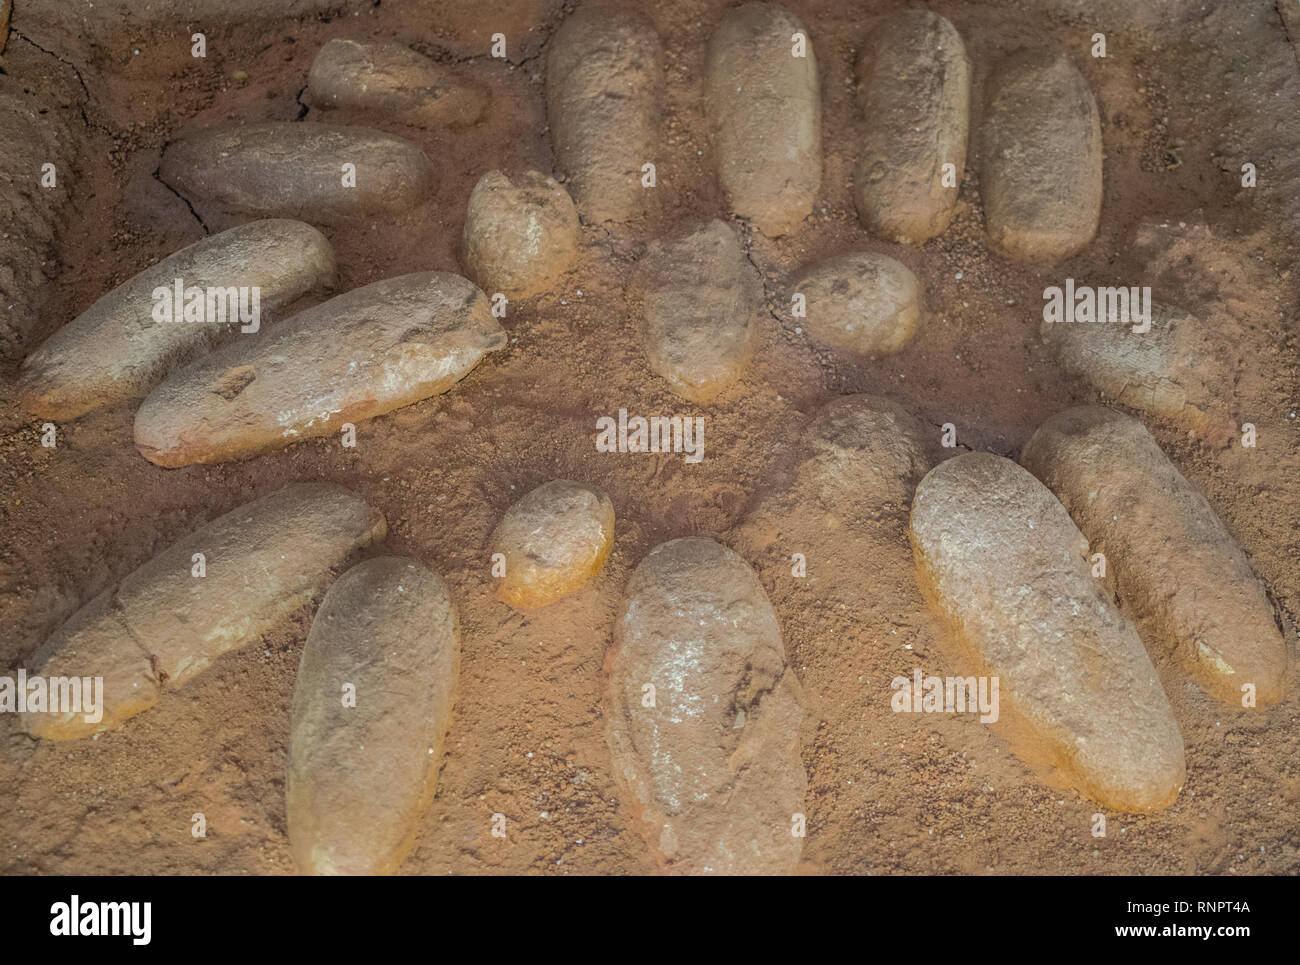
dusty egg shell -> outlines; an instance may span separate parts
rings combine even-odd
[[[638,280],[642,293],[643,344],[651,370],[665,379],[676,394],[695,402],[707,402],[739,380],[753,353],[757,316],[763,302],[762,277],[747,259],[734,228],[723,222],[716,220],[687,226],[668,237],[650,243],[638,267]]]
[[[163,152],[158,177],[198,208],[220,214],[299,218],[316,223],[334,223],[356,218],[406,213],[433,195],[435,180],[433,164],[415,143],[369,128],[305,122],[267,122],[244,125],[225,125],[195,132],[169,144]],[[355,174],[355,185],[345,183],[350,175],[347,164]]]
[[[146,398],[135,418],[135,445],[154,464],[169,467],[238,459],[303,439],[338,433],[341,424],[358,422],[445,392],[474,368],[486,353],[505,346],[507,336],[492,314],[487,297],[468,280],[448,273],[422,272],[374,282],[299,313],[253,339],[242,338],[168,377]]]
[[[863,513],[873,514],[906,512],[916,485],[930,467],[922,440],[924,433],[919,421],[902,406],[887,399],[865,394],[839,396],[821,408],[809,428],[804,454],[797,471],[797,484],[802,492],[816,499],[821,507],[845,518]]]
[[[381,117],[414,126],[430,128],[466,128],[476,123],[483,115],[489,99],[485,90],[459,76],[456,72],[401,44],[366,42],[336,37],[323,45],[313,60],[302,101],[317,109],[357,112],[358,116]]]
[[[644,216],[653,191],[642,186],[643,166],[656,160],[659,150],[660,107],[664,90],[663,47],[654,27],[637,11],[604,4],[585,4],[563,21],[549,41],[546,62],[546,105],[557,174],[562,173],[583,220],[592,223],[633,221]]]
[[[496,597],[519,610],[545,606],[582,588],[600,569],[611,550],[615,518],[613,505],[608,497],[578,483],[565,480],[553,480],[535,488],[508,509],[491,537],[492,554],[505,556],[505,574],[497,583]]]
[[[1182,738],[1167,699],[1138,634],[1118,610],[1103,584],[1092,576],[1088,543],[1048,488],[1011,460],[985,453],[969,453],[942,462],[920,482],[913,501],[910,530],[920,589],[950,632],[963,659],[998,679],[1004,717],[1011,710],[1027,729],[1014,735],[1013,747],[1022,757],[1041,747],[1064,775],[1088,797],[1115,810],[1146,813],[1172,804],[1186,778]]]
[[[886,255],[873,252],[855,252],[829,258],[808,268],[793,287],[804,296],[806,316],[799,321],[813,340],[836,349],[862,355],[890,354],[903,348],[916,334],[922,315],[921,288],[916,276],[902,263]]]
[[[1063,410],[1040,426],[1023,451],[1020,462],[1055,493],[1089,541],[1093,552],[1104,554],[1122,601],[1152,629],[1151,646],[1172,648],[1177,658],[1205,689],[1231,706],[1242,707],[1243,683],[1251,686],[1258,705],[1272,704],[1282,697],[1287,660],[1286,646],[1266,592],[1245,555],[1203,495],[1176,468],[1142,424],[1128,416],[1096,405]]]
[[[788,668],[776,616],[756,575],[739,555],[709,539],[685,537],[659,545],[633,572],[615,628],[615,644],[607,658],[608,681],[605,701],[608,743],[624,804],[635,817],[658,865],[677,874],[790,874],[798,863],[803,839],[792,834],[792,821],[802,812],[807,780],[800,754],[800,727],[804,714],[798,682]]]
[[[866,122],[866,132],[854,175],[854,200],[863,224],[877,236],[901,243],[919,244],[941,233],[953,219],[966,157],[969,122],[971,66],[961,36],[946,18],[925,9],[909,8],[892,15],[875,28],[859,56],[856,69],[859,99]],[[951,164],[953,176],[952,186],[944,185],[944,166]]]
[[[102,720],[86,721],[81,713],[27,713],[22,724],[31,735],[54,740],[75,739],[113,728],[155,704],[164,691],[183,685],[224,653],[249,644],[322,592],[336,570],[356,549],[383,538],[387,528],[382,514],[339,485],[295,484],[230,511],[181,540],[78,610],[37,652],[28,664],[41,676],[104,676]],[[195,554],[203,555],[204,576],[194,576]]]
[[[579,222],[577,211],[567,192],[553,178],[533,170],[511,178],[499,171],[490,171],[481,178],[470,195],[464,238],[466,259],[472,277],[487,293],[501,292],[512,298],[527,298],[554,287],[558,280],[574,267],[577,259]]]
[[[774,481],[758,490],[730,537],[737,551],[754,564],[764,582],[794,578],[827,610],[854,619],[863,633],[897,631],[897,613],[913,610],[917,605],[913,560],[905,538],[907,516],[915,486],[931,466],[926,440],[937,446],[937,434],[926,430],[906,408],[885,398],[861,393],[833,398],[811,414],[797,431],[798,454],[791,478],[777,469],[764,474]]]
[[[313,620],[295,681],[286,787],[286,813],[290,843],[299,871],[310,874],[378,875],[394,873],[413,845],[421,818],[433,796],[453,706],[459,662],[459,628],[456,607],[442,578],[412,560],[388,556],[367,560],[344,573],[328,590]]]
[[[777,4],[752,2],[728,10],[710,38],[706,59],[704,108],[720,182],[733,212],[753,222],[764,234],[773,237],[791,233],[810,214],[821,187],[822,170],[820,92],[817,62],[809,34],[797,17]],[[795,34],[803,37],[803,56],[794,56]]]
[[[1138,332],[1142,323],[1043,321],[1039,331],[1044,342],[1068,371],[1089,381],[1105,399],[1154,415],[1190,431],[1219,447],[1227,444],[1236,434],[1233,393],[1242,333],[1235,323],[1223,318],[1199,318],[1186,311],[1157,303],[1150,306],[1150,330]]]
[[[996,68],[989,82],[990,97],[982,126],[983,137],[981,190],[988,233],[993,246],[1009,259],[1052,264],[1085,248],[1095,236],[1099,224],[1102,199],[1102,140],[1099,109],[1086,81],[1063,51],[1025,50],[1008,57]]]
[[[22,365],[18,391],[25,409],[39,416],[67,420],[107,404],[147,395],[168,373],[207,353],[212,347],[239,334],[251,335],[273,320],[278,310],[305,294],[334,283],[335,257],[328,240],[312,226],[285,218],[248,222],[179,250],[108,293],[49,338]],[[174,289],[181,282],[181,306],[191,303],[190,293],[198,289],[203,300],[204,321],[194,322],[176,316]],[[240,310],[257,308],[252,321],[243,321]],[[159,288],[166,290],[166,299],[154,297]],[[155,311],[165,303],[167,312],[155,317]],[[216,317],[208,319],[209,303]]]

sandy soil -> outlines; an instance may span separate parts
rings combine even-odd
[[[1180,470],[1203,490],[1248,554],[1291,627],[1300,619],[1300,448],[1295,346],[1297,230],[1300,226],[1300,82],[1293,39],[1272,0],[1152,3],[999,0],[931,3],[962,32],[975,67],[971,147],[955,224],[919,250],[881,244],[859,227],[850,196],[854,151],[862,126],[851,88],[855,53],[875,21],[901,4],[789,0],[808,27],[821,64],[825,146],[822,198],[799,232],[776,243],[745,233],[770,301],[757,357],[742,384],[696,412],[647,371],[625,285],[644,243],[685,218],[727,216],[711,168],[700,104],[705,41],[727,3],[688,1],[640,5],[664,37],[668,68],[656,222],[615,231],[585,229],[579,267],[562,290],[510,308],[508,349],[491,356],[448,394],[363,424],[355,451],[325,440],[237,463],[162,471],[131,447],[132,404],[64,424],[57,450],[39,446],[39,424],[9,401],[18,352],[0,370],[0,667],[18,667],[76,607],[207,519],[293,480],[328,480],[353,488],[387,515],[387,550],[419,559],[446,577],[463,619],[463,671],[440,784],[404,873],[643,873],[652,863],[615,791],[601,717],[602,665],[628,573],[661,540],[700,533],[736,546],[748,506],[786,484],[810,413],[842,392],[879,392],[908,406],[929,428],[955,422],[963,447],[1014,456],[1046,415],[1096,395],[1057,368],[1037,338],[1042,288],[1069,276],[1111,284],[1150,284],[1192,303],[1220,301],[1251,329],[1252,358],[1239,374],[1240,418],[1259,426],[1259,447],[1212,450],[1147,419]],[[1171,809],[1148,817],[1112,815],[1105,839],[1089,834],[1095,806],[1010,753],[1004,735],[969,716],[892,714],[888,681],[897,674],[948,672],[936,625],[919,596],[901,520],[884,518],[866,543],[795,523],[754,564],[778,612],[789,656],[817,716],[806,743],[808,833],[799,870],[809,873],[1098,873],[1295,874],[1300,871],[1300,688],[1266,711],[1237,712],[1209,699],[1161,653],[1152,654],[1186,742],[1188,783]],[[436,197],[402,221],[331,230],[345,289],[415,269],[463,270],[458,249],[470,189],[485,170],[551,169],[539,53],[565,11],[555,2],[289,3],[283,19],[222,24],[200,16],[166,20],[149,3],[76,13],[46,0],[17,0],[2,68],[41,95],[82,140],[38,322],[20,336],[25,352],[116,284],[211,229],[154,176],[161,148],[180,132],[233,118],[295,120],[313,54],[330,37],[401,40],[464,70],[494,96],[486,121],[458,134],[367,122],[419,142],[441,171]],[[312,614],[307,608],[258,644],[232,655],[119,730],[72,744],[37,743],[0,718],[0,871],[7,873],[293,873],[285,825],[284,778],[293,680]],[[1083,254],[1045,274],[1000,260],[985,247],[978,179],[983,80],[1001,52],[1048,43],[1068,48],[1100,101],[1106,157],[1100,236]],[[556,476],[585,481],[612,496],[618,518],[614,552],[594,584],[557,604],[524,615],[493,599],[486,542],[505,509],[523,493]],[[930,314],[918,338],[898,356],[855,364],[816,350],[783,312],[786,279],[810,260],[855,249],[890,251],[922,279]],[[706,415],[705,459],[695,466],[676,456],[596,453],[595,420],[618,412]],[[1161,222],[1160,258],[1131,244],[1143,220]],[[512,37],[509,63],[487,57],[490,34]],[[210,55],[190,57],[188,35],[203,26]],[[789,553],[806,553],[810,579],[790,578]],[[1258,165],[1259,187],[1240,188],[1242,162]],[[1094,31],[1107,33],[1107,59],[1088,56]],[[190,837],[193,813],[207,815],[207,839]],[[509,819],[506,839],[490,836],[493,812]],[[275,4],[232,4],[232,16]]]

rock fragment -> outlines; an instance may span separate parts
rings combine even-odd
[[[322,600],[304,648],[295,684],[287,777],[286,807],[290,844],[299,870],[307,874],[378,875],[394,873],[413,846],[420,820],[433,796],[451,715],[459,663],[458,611],[442,579],[413,560],[387,556],[368,560],[343,573]]]

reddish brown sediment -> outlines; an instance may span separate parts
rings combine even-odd
[[[231,122],[294,122],[315,54],[332,39],[408,44],[489,91],[490,107],[474,126],[421,129],[387,117],[347,118],[414,142],[439,171],[430,204],[321,226],[338,255],[339,291],[428,270],[466,274],[462,247],[469,195],[485,172],[538,170],[558,175],[543,86],[565,7],[552,1],[185,0],[208,30],[209,57],[192,56],[169,4],[98,0],[69,14],[66,0],[21,0],[4,54],[0,88],[26,90],[30,125],[0,111],[0,320],[8,366],[0,373],[0,675],[20,666],[86,602],[212,518],[293,481],[328,480],[382,510],[392,527],[387,548],[443,575],[463,620],[464,666],[437,792],[399,874],[634,875],[657,866],[618,788],[601,717],[602,668],[630,571],[661,542],[707,536],[736,549],[757,574],[780,622],[789,671],[799,675],[816,716],[803,743],[808,826],[796,874],[860,875],[1295,875],[1295,763],[1300,754],[1294,665],[1280,701],[1251,710],[1227,708],[1194,682],[1170,654],[1149,650],[1187,748],[1188,785],[1170,808],[1123,821],[1010,749],[1000,723],[984,726],[974,715],[893,713],[889,681],[923,672],[950,673],[945,635],[918,591],[905,524],[910,492],[873,443],[852,459],[825,508],[801,496],[789,517],[759,514],[751,506],[789,488],[814,444],[817,415],[840,395],[871,394],[899,404],[917,423],[932,458],[972,449],[1014,456],[1052,413],[1107,396],[1065,367],[1039,336],[1043,289],[1067,276],[1094,284],[1135,285],[1210,321],[1216,304],[1244,327],[1230,390],[1234,420],[1258,426],[1258,447],[1208,447],[1170,419],[1138,413],[1179,471],[1213,505],[1282,613],[1288,650],[1300,598],[1300,443],[1290,321],[1300,315],[1294,232],[1300,226],[1300,93],[1295,51],[1270,0],[1208,1],[1195,17],[1178,17],[1169,2],[997,0],[935,7],[960,31],[972,59],[974,98],[966,175],[951,223],[923,246],[901,249],[863,229],[854,201],[854,169],[866,130],[853,76],[855,56],[877,26],[903,5],[814,2],[791,8],[809,31],[820,64],[822,193],[788,236],[771,239],[736,218],[745,251],[767,286],[745,375],[704,407],[680,398],[646,368],[639,305],[629,293],[645,244],[682,223],[728,217],[702,104],[709,37],[736,0],[634,5],[661,38],[666,73],[654,142],[659,187],[637,189],[663,207],[662,225],[583,223],[575,269],[539,299],[512,301],[502,320],[511,348],[482,362],[450,392],[359,425],[357,450],[320,438],[237,461],[162,471],[131,446],[133,405],[103,406],[71,423],[56,422],[57,447],[42,447],[43,421],[18,407],[11,383],[20,359],[102,295],[205,234],[188,205],[157,178],[159,151],[184,134]],[[14,715],[0,713],[0,870],[7,874],[294,874],[283,784],[295,677],[315,608],[307,604],[98,741],[31,741]],[[1104,206],[1096,238],[1062,269],[1041,273],[989,249],[982,194],[980,145],[988,75],[1000,57],[1050,42],[1065,48],[1095,94],[1105,138]],[[578,480],[610,497],[619,519],[610,553],[598,577],[557,604],[521,613],[496,600],[489,537],[509,506],[536,486],[557,477]],[[927,324],[892,356],[850,358],[812,342],[804,320],[790,317],[788,281],[807,265],[853,251],[877,251],[905,262],[925,285]],[[596,419],[629,415],[705,417],[705,458],[598,451]],[[1139,224],[1181,239],[1154,260],[1128,242]],[[854,499],[851,466],[880,469]],[[1093,29],[1106,31],[1110,50],[1099,59],[1088,52]],[[41,162],[58,164],[58,188],[40,187]],[[490,56],[491,33],[507,35],[507,60]],[[184,819],[202,812],[208,836],[196,839]],[[1244,163],[1258,168],[1257,188],[1241,187]],[[492,815],[507,817],[506,839],[492,837]],[[1106,838],[1093,838],[1094,813],[1109,819]],[[807,557],[806,577],[792,575],[792,553]]]

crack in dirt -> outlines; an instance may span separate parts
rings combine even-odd
[[[54,58],[72,70],[82,90],[86,103],[77,106],[85,128],[94,129],[114,138],[117,136],[113,131],[96,122],[92,121],[87,113],[86,108],[91,99],[88,87],[78,67],[73,63],[53,51],[43,47],[11,25],[10,32],[43,53]]]
[[[774,306],[775,301],[768,284],[768,273],[762,270],[752,256],[753,234],[746,222],[740,222],[742,241],[742,251],[749,264],[759,273],[764,293],[764,306],[777,325],[777,331],[787,336],[792,340],[798,340],[800,335],[788,330],[781,314]],[[813,354],[821,368],[826,371],[833,383],[840,381],[839,370],[832,355],[822,351],[813,343],[809,334],[804,343]]]
[[[198,223],[206,235],[211,235],[212,233],[204,220],[198,213],[189,200],[165,182],[160,176],[160,167],[151,172],[155,180],[185,204],[191,214]],[[166,144],[163,149],[165,152]]]
[[[540,43],[537,52],[518,61],[513,60],[508,57],[495,57],[490,54],[477,53],[461,56],[456,55],[446,48],[434,43],[416,41],[409,45],[410,49],[441,65],[463,66],[474,65],[486,58],[489,62],[500,61],[515,69],[522,69],[543,56],[546,46],[554,32],[553,28]]]
[[[516,69],[522,69],[543,56],[547,45],[559,26],[559,21],[555,21],[550,27],[541,41],[535,54],[518,61],[512,60],[508,57],[502,58],[489,58],[502,60]],[[481,53],[467,57],[452,58],[453,62],[459,65],[472,63],[483,56]]]
[[[516,63],[507,59],[507,62],[512,64],[518,69],[522,69],[532,62],[542,58],[545,52],[546,46],[554,35],[557,25],[551,28],[539,45],[537,51],[534,55],[527,57]]]
[[[1274,9],[1277,14],[1280,21],[1283,33],[1288,43],[1292,48],[1298,67],[1300,67],[1300,46],[1297,46],[1296,39],[1291,36],[1288,26],[1286,16],[1282,13],[1281,4],[1282,0],[1275,0]]]
[[[780,329],[784,332],[784,322],[777,310],[773,307],[774,301],[767,280],[767,275],[754,260],[752,253],[753,237],[743,224],[741,232],[743,241],[742,251],[747,261],[759,275],[763,290],[764,298],[764,306],[773,319],[777,322]]]

